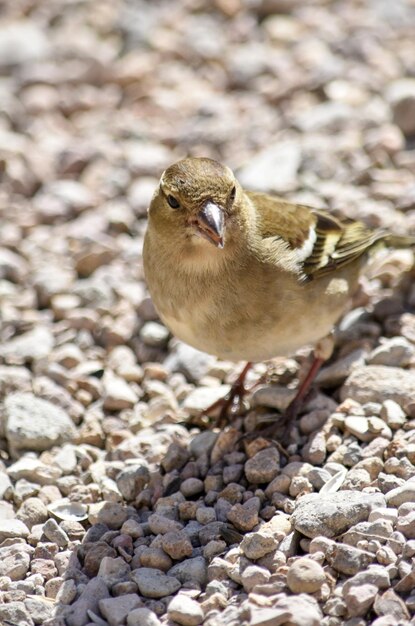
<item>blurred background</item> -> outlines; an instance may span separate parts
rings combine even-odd
[[[163,168],[187,154],[211,156],[235,168],[243,184],[364,219],[370,225],[391,227],[398,232],[415,232],[415,4],[413,0],[349,0],[304,2],[299,0],[100,0],[3,0],[0,4],[0,268],[1,358],[4,363],[40,362],[55,347],[74,343],[82,352],[68,362],[106,358],[106,349],[128,344],[139,362],[164,359],[169,334],[163,326],[151,323],[157,318],[143,283],[141,249],[148,204]],[[88,396],[81,392],[82,402],[88,404]]]

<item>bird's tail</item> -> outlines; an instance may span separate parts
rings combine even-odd
[[[392,234],[384,235],[384,241],[387,246],[395,248],[410,248],[415,247],[415,236],[404,236]]]

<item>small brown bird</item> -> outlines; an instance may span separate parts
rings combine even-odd
[[[414,240],[368,229],[364,224],[351,220],[341,220],[325,212],[262,193],[244,191],[229,168],[208,158],[187,158],[172,165],[163,174],[151,202],[144,245],[144,267],[149,289],[156,308],[162,320],[178,338],[198,349],[229,360],[263,361],[281,355],[291,354],[306,344],[317,344],[316,359],[287,416],[296,412],[323,360],[330,355],[329,342],[324,341],[344,311],[357,285],[359,273],[370,249],[380,242],[401,247],[415,244]],[[228,399],[226,407],[241,390],[246,367]]]

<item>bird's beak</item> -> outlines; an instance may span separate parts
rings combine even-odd
[[[208,201],[199,212],[193,222],[193,223],[197,230],[198,234],[206,239],[217,247],[222,249],[224,245],[224,233],[225,221],[223,209],[211,201]]]

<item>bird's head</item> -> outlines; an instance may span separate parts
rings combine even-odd
[[[205,240],[218,249],[222,249],[229,240],[228,227],[236,210],[238,198],[242,191],[231,170],[212,159],[204,158],[186,158],[167,168],[161,177],[160,184],[153,197],[149,210],[150,218],[158,230],[167,236],[174,238],[177,243],[186,241],[190,244]]]

